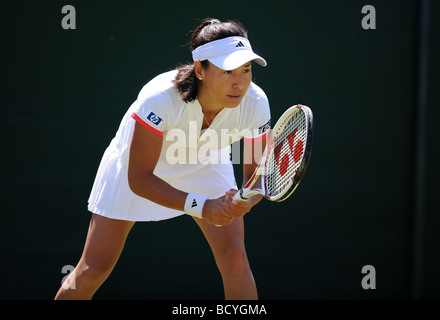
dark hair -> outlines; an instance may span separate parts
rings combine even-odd
[[[207,18],[202,21],[202,23],[193,31],[190,42],[190,50],[192,51],[198,47],[207,43],[213,41],[233,36],[239,36],[247,38],[247,32],[241,24],[233,21],[221,22],[219,20],[211,18]],[[188,65],[181,65],[176,68],[178,72],[176,77],[173,82],[180,93],[182,101],[190,102],[196,99],[198,90],[198,80],[196,76],[193,63]],[[207,60],[201,62],[203,67],[206,68],[210,65]]]

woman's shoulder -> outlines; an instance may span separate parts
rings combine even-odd
[[[247,91],[244,99],[246,103],[246,104],[253,105],[257,104],[265,107],[269,107],[269,102],[268,98],[263,89],[253,82],[252,81]]]
[[[174,122],[178,114],[180,102],[179,94],[173,83],[176,73],[177,72],[171,71],[160,74],[147,83],[140,91],[136,101],[131,106],[129,112],[136,115],[153,128],[162,132],[168,128],[169,124]]]
[[[266,94],[262,88],[253,82],[252,81],[248,89],[245,97],[249,100],[262,100],[268,103],[268,99]]]
[[[269,122],[270,122],[270,111],[269,102],[267,97],[265,93],[259,86],[252,82],[249,87],[247,92],[241,103],[240,121],[243,128],[260,128]]]
[[[173,81],[177,74],[177,70],[173,70],[158,75],[151,80],[146,84],[143,87],[139,93],[138,97],[138,101],[141,101],[163,99],[167,100],[174,97],[178,98],[179,93],[175,87]]]

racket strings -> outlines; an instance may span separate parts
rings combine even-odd
[[[300,166],[304,153],[304,149],[307,136],[307,126],[305,117],[303,111],[298,111],[290,117],[286,118],[277,131],[273,132],[274,138],[274,144],[267,160],[266,177],[266,191],[269,197],[275,197],[283,193],[286,189],[290,187],[293,179]]]

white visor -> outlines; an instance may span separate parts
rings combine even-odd
[[[235,69],[250,61],[254,61],[263,66],[268,65],[264,59],[253,52],[249,41],[242,37],[234,36],[218,40],[212,41],[204,45],[198,47],[192,51],[193,61],[201,61],[208,60],[219,68],[227,71]]]

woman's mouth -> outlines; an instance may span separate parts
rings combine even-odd
[[[227,95],[229,99],[233,100],[237,100],[241,99],[241,95]]]

